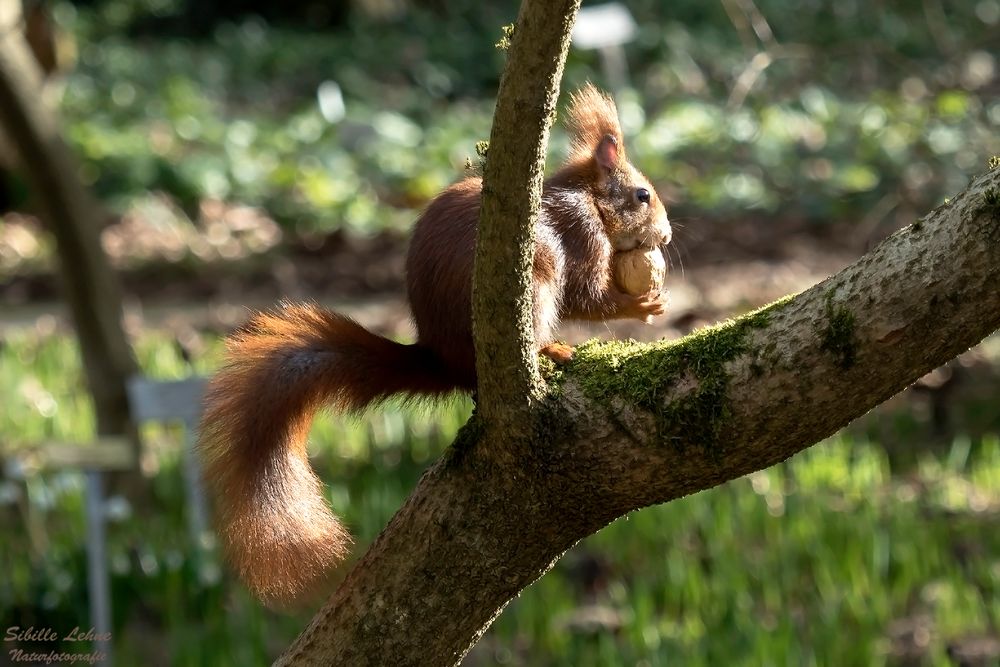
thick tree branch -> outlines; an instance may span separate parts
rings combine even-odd
[[[474,417],[445,456],[425,475],[409,499],[279,664],[456,665],[510,600],[551,566],[568,547],[628,511],[698,491],[779,462],[823,438],[1000,327],[1000,173],[1000,168],[976,180],[964,193],[891,238],[847,269],[800,295],[724,325],[673,342],[648,345],[603,343],[580,350],[576,361],[551,382],[548,397],[535,406],[529,424],[534,430],[533,446],[516,460],[497,452],[500,438]]]
[[[549,129],[553,119],[566,55],[580,0],[526,0],[522,3],[499,90],[485,172],[475,264],[473,310],[477,363],[479,409],[486,420],[509,432],[517,432],[532,399],[538,396],[540,384],[532,324],[532,283],[533,233],[538,214]]]
[[[560,410],[573,429],[565,448],[548,447],[549,456],[575,456],[559,477],[586,473],[572,485],[585,493],[588,514],[602,513],[609,520],[635,508],[668,501],[773,465],[828,436],[929,372],[982,340],[1000,326],[1000,168],[981,177],[957,197],[895,235],[843,271],[799,295],[722,326],[697,333],[678,342],[649,345],[603,344],[585,352],[563,381]]]

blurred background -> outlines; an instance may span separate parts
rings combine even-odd
[[[503,53],[494,46],[518,10],[514,0],[284,0],[91,0],[24,2],[24,18],[4,27],[3,40],[26,33],[46,78],[40,97],[55,110],[74,161],[71,175],[101,202],[100,241],[122,284],[126,334],[143,376],[161,381],[209,373],[221,362],[221,336],[245,319],[248,307],[268,307],[281,298],[314,299],[349,313],[381,334],[411,340],[402,270],[409,227],[427,201],[477,161],[475,143],[488,137]],[[581,20],[562,83],[565,92],[589,80],[615,92],[630,156],[667,200],[675,231],[670,274],[671,310],[655,327],[623,324],[565,328],[573,342],[593,336],[673,337],[813,285],[966,186],[1000,150],[1000,0],[674,0],[633,0]],[[583,542],[508,607],[464,663],[468,665],[1000,665],[1000,337],[994,336],[834,436],[782,465],[680,501],[635,513]],[[84,475],[79,465],[50,465],[27,454],[41,442],[93,442],[97,428],[72,321],[60,290],[57,247],[37,212],[43,198],[0,141],[0,458],[0,627],[89,627]],[[272,661],[303,627],[311,614],[278,614],[259,607],[217,560],[209,537],[191,538],[181,425],[142,425],[138,469],[111,476],[102,512],[106,519],[114,652],[120,665],[254,665]],[[314,465],[363,552],[471,412],[468,400],[416,412],[392,407],[355,422],[321,418],[313,430]],[[566,150],[566,136],[556,129],[549,149],[553,166]]]

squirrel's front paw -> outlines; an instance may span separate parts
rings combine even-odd
[[[654,318],[665,313],[667,306],[667,297],[663,294],[649,294],[633,298],[634,302],[630,305],[630,309],[629,317],[640,320],[648,324],[652,324]]]

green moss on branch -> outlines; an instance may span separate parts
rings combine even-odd
[[[981,209],[991,216],[994,221],[1000,221],[1000,190],[994,187],[990,187],[982,194],[982,205]]]
[[[510,47],[515,31],[515,24],[512,23],[501,27],[501,37],[494,45],[498,50],[507,51]]]
[[[743,355],[752,354],[750,332],[767,327],[772,315],[789,301],[790,297],[738,318],[697,331],[680,340],[641,344],[633,341],[589,342],[578,347],[574,359],[559,379],[575,381],[588,398],[606,404],[613,409],[616,400],[638,407],[655,415],[657,441],[670,442],[678,446],[697,444],[717,453],[721,450],[719,437],[729,412],[728,397],[729,375],[726,364]],[[689,383],[691,390],[678,392],[671,402],[664,402],[673,390]],[[773,354],[754,354],[756,364],[774,358]]]
[[[834,303],[834,295],[832,291],[827,294],[826,303],[826,325],[821,332],[821,349],[830,353],[835,357],[839,368],[846,370],[850,369],[855,363],[857,342],[855,336],[855,316],[845,305]]]

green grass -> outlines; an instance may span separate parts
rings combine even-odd
[[[929,634],[922,664],[948,666],[947,645],[1000,625],[1000,532],[1000,438],[996,433],[957,439],[937,453],[922,453],[906,475],[895,475],[881,445],[845,432],[774,468],[679,501],[633,513],[579,544],[550,572],[510,605],[467,661],[472,665],[855,665],[902,664],[892,658],[892,627],[909,619],[928,619]],[[154,461],[150,506],[132,507],[117,497],[110,537],[115,613],[114,641],[122,664],[221,665],[266,664],[303,628],[308,615],[283,616],[261,609],[214,559],[203,560],[186,538],[175,430],[148,429]],[[0,626],[72,628],[87,623],[81,474],[74,472],[16,474],[9,467],[0,482],[0,569]],[[466,401],[417,412],[390,409],[348,424],[322,417],[313,430],[315,466],[328,485],[328,493],[359,541],[355,555],[378,533],[429,464],[445,448],[470,411]],[[93,428],[72,338],[28,332],[8,335],[0,351],[0,391],[7,405],[0,417],[4,448],[44,438],[87,439]],[[163,378],[181,377],[190,371],[165,333],[141,335],[136,350],[146,374]],[[204,373],[217,361],[218,341],[209,341],[193,368]]]

